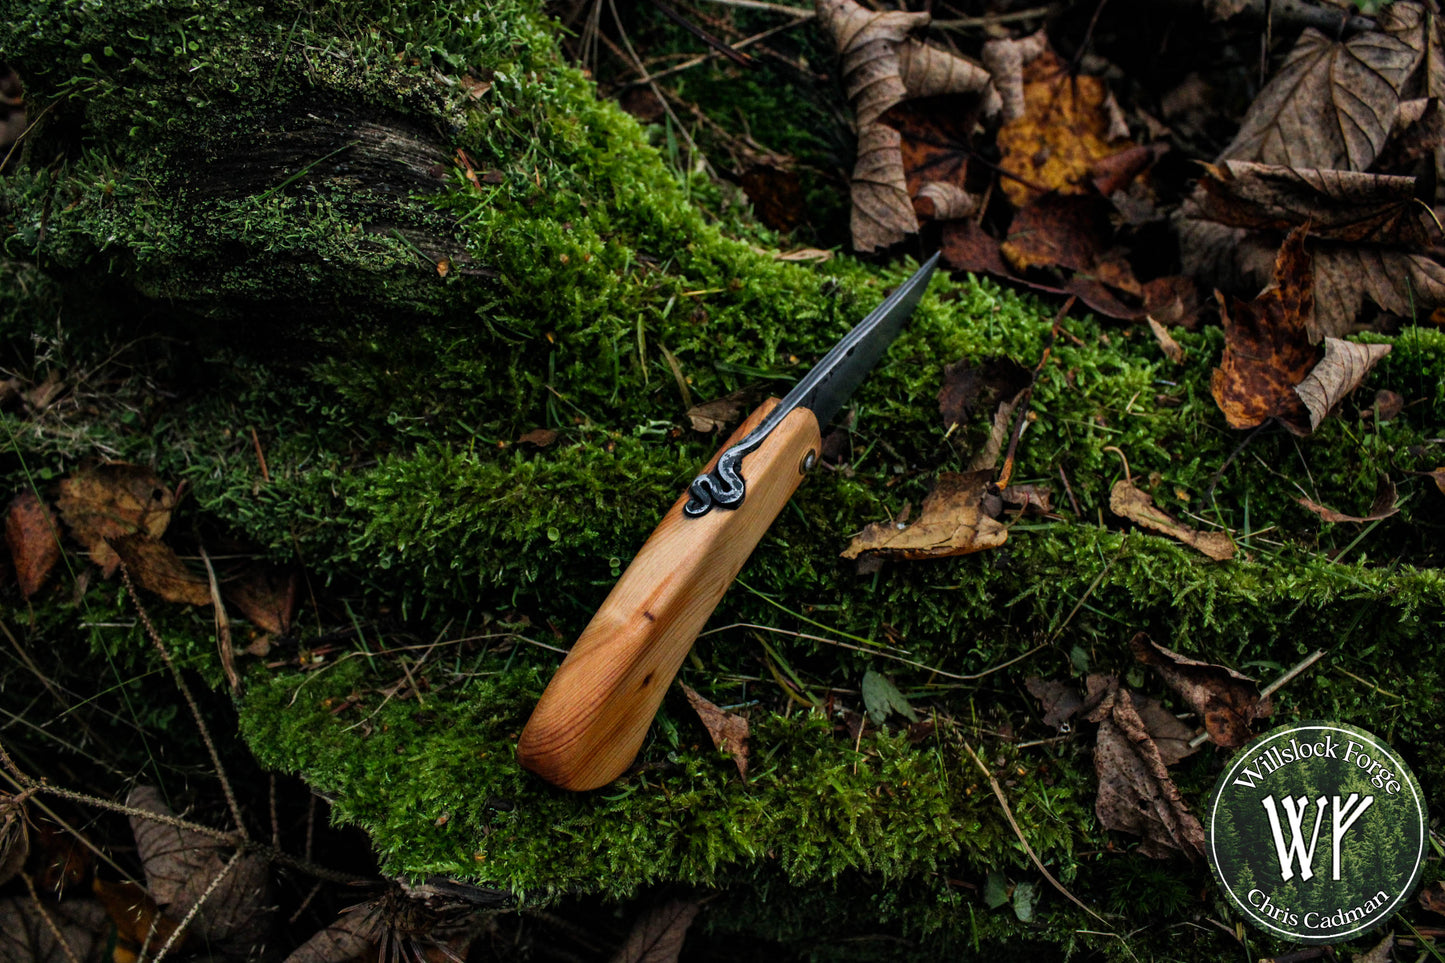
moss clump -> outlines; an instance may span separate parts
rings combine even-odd
[[[533,5],[270,4],[222,11],[178,2],[98,4],[66,32],[47,4],[0,4],[0,46],[51,109],[2,187],[8,257],[32,259],[62,286],[12,264],[0,302],[0,352],[27,381],[59,369],[73,386],[62,406],[5,410],[0,472],[10,490],[39,487],[97,456],[147,463],[193,492],[177,529],[304,566],[315,600],[277,668],[248,667],[241,732],[264,763],[300,772],[371,836],[389,872],[455,875],[541,901],[580,891],[618,897],[670,882],[726,889],[738,919],[795,953],[818,928],[881,925],[943,953],[986,952],[1027,939],[1053,951],[1217,958],[1219,939],[1160,927],[1216,913],[1202,869],[1170,865],[1174,887],[1095,824],[1088,738],[1053,741],[1019,686],[1024,676],[1133,671],[1124,642],[1135,632],[1267,678],[1322,645],[1331,662],[1283,692],[1281,713],[1357,722],[1395,742],[1439,803],[1436,637],[1445,615],[1437,556],[1443,501],[1428,477],[1443,412],[1445,336],[1410,328],[1364,388],[1393,387],[1412,401],[1398,419],[1380,424],[1351,404],[1307,441],[1265,432],[1241,454],[1208,395],[1219,332],[1176,333],[1189,358],[1172,367],[1145,334],[1075,318],[1040,376],[1015,478],[1070,486],[1057,519],[1016,523],[1003,550],[963,559],[892,566],[864,578],[836,558],[852,531],[921,500],[937,471],[962,468],[988,417],[946,435],[933,409],[945,362],[1002,355],[1033,366],[1050,325],[1036,304],[983,281],[938,279],[908,329],[856,398],[849,465],[811,478],[758,548],[683,678],[717,702],[751,707],[753,776],[740,784],[680,700],[668,700],[636,772],[608,790],[576,797],[544,787],[514,764],[514,739],[554,665],[651,527],[717,442],[684,430],[685,407],[758,379],[793,379],[908,271],[839,259],[812,269],[784,264],[710,224],[640,130],[557,57],[551,30]],[[983,747],[1033,848],[1075,892],[1151,932],[1117,940],[1048,890],[1031,924],[980,902],[988,873],[1040,883],[987,787],[969,767],[961,743]],[[1170,511],[1235,533],[1241,557],[1217,565],[1162,537],[1130,530],[1104,510],[1122,465]],[[827,709],[854,708],[866,669],[886,670],[936,727],[918,742],[893,727],[850,739]],[[1368,503],[1379,470],[1400,482],[1401,513],[1369,527],[1326,524],[1297,504],[1300,495],[1346,510]],[[36,640],[87,650],[90,618],[58,595],[42,600]],[[208,615],[172,612],[173,644],[202,665],[213,659]],[[236,180],[234,151],[246,131],[281,144]],[[1207,752],[1181,767],[1180,786],[1199,800],[1219,760]],[[540,452],[514,443],[535,426],[559,432]],[[340,628],[360,633],[351,650],[315,653]],[[364,122],[389,131],[355,165]],[[486,177],[475,188],[452,159],[459,148]],[[1136,890],[1158,898],[1129,907],[1108,894]],[[794,634],[866,641],[851,649]]]

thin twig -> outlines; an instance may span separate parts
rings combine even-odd
[[[946,30],[963,31],[1046,17],[1062,9],[1057,3],[1023,10],[977,17],[935,20],[930,23],[929,27]]]
[[[1014,817],[1000,785],[990,770],[984,765],[971,746],[965,740],[963,747],[968,755],[988,780],[1009,824],[1035,866],[1056,890],[1077,906],[1107,926],[1108,921],[1076,897],[1060,883],[1044,865],[1028,841]]]
[[[146,632],[172,674],[174,681],[186,700],[198,727],[200,734],[207,749],[241,839],[247,839],[248,835],[239,805],[206,722],[192,693],[172,659],[159,633],[139,599],[126,564],[122,561],[120,569],[125,587]]]

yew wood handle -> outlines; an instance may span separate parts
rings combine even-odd
[[[564,789],[594,789],[615,779],[634,761],[664,695],[696,637],[761,538],[796,489],[821,446],[819,425],[812,411],[800,407],[789,414],[742,463],[747,495],[735,510],[716,508],[697,518],[684,515],[687,493],[678,499],[637,554],[574,645],[546,689],[520,737],[517,756],[523,766]],[[749,416],[719,452],[743,439],[778,402],[772,398]]]

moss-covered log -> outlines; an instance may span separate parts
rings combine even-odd
[[[1351,721],[1385,735],[1412,760],[1437,813],[1442,797],[1439,636],[1445,617],[1439,538],[1445,501],[1431,479],[1445,406],[1445,336],[1409,328],[1363,389],[1394,388],[1411,402],[1390,422],[1350,403],[1309,440],[1263,432],[1241,453],[1208,394],[1219,331],[1177,332],[1188,359],[1170,365],[1147,333],[1074,318],[1041,374],[1014,478],[1062,486],[1058,518],[1014,523],[1004,549],[957,560],[891,565],[866,576],[837,558],[852,531],[918,503],[939,471],[963,468],[989,417],[945,433],[934,404],[946,362],[1004,355],[1032,367],[1048,338],[1049,311],[982,281],[941,279],[856,400],[847,461],[807,481],[724,600],[683,679],[720,704],[746,705],[753,723],[751,777],[742,784],[679,697],[669,697],[636,771],[611,789],[578,796],[550,790],[514,764],[514,739],[553,667],[630,555],[716,443],[685,428],[685,408],[751,382],[793,379],[909,270],[838,259],[810,268],[775,261],[772,241],[695,175],[671,170],[640,129],[559,58],[551,25],[532,2],[212,5],[169,0],[0,3],[0,54],[25,77],[34,123],[0,179],[5,263],[0,300],[0,364],[30,387],[55,372],[62,390],[43,405],[8,404],[0,466],[7,491],[39,490],[88,461],[124,458],[191,486],[178,536],[304,567],[311,595],[276,668],[246,663],[240,729],[264,763],[299,772],[370,834],[391,873],[454,876],[540,901],[575,892],[621,897],[661,883],[725,889],[708,923],[798,954],[845,957],[860,934],[886,930],[941,956],[1022,945],[1115,957],[1212,959],[1236,950],[1209,918],[1226,919],[1202,866],[1146,860],[1096,824],[1088,733],[1059,738],[1021,691],[1023,678],[1114,671],[1168,699],[1128,654],[1133,633],[1268,678],[1322,646],[1331,660],[1280,693],[1280,714]],[[136,665],[147,651],[114,584],[79,577],[73,588],[52,587],[32,603],[32,642]],[[1032,922],[984,904],[987,879],[1041,883],[963,743],[983,748],[1031,845],[1073,892],[1108,915],[1116,936],[1046,888]],[[1240,557],[1222,565],[1120,521],[1106,507],[1122,462],[1166,509],[1234,534]],[[860,709],[859,680],[869,668],[890,674],[934,728],[845,730],[838,713]],[[1367,526],[1325,524],[1296,499],[1346,508],[1368,504],[1381,470],[1399,483],[1401,513]],[[156,603],[174,645],[216,679],[210,615]],[[1198,805],[1225,755],[1207,750],[1178,767],[1185,798]],[[516,439],[541,426],[558,438],[540,451]]]

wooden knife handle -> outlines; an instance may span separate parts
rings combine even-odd
[[[802,407],[790,413],[741,464],[747,494],[737,509],[714,508],[698,518],[683,515],[686,493],[673,505],[615,585],[550,682],[521,735],[517,754],[521,765],[560,787],[577,791],[597,788],[617,778],[634,761],[665,693],[699,632],[767,529],[794,492],[821,447],[819,424],[811,411]],[[707,466],[710,471],[722,451],[741,440],[778,402],[770,398],[744,422]]]

